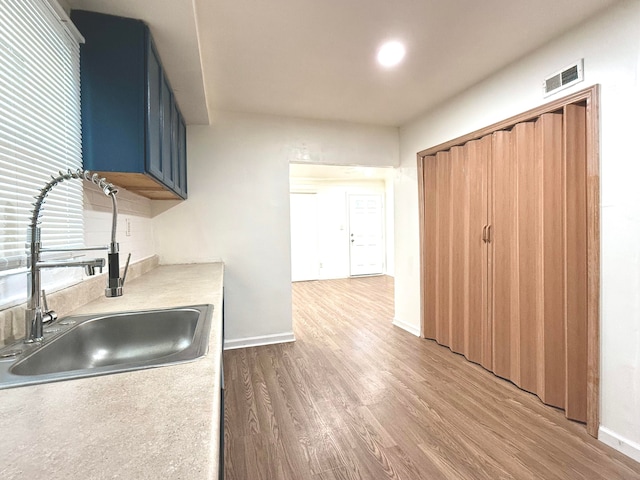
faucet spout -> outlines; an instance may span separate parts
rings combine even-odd
[[[93,259],[70,260],[66,261],[56,261],[46,262],[42,261],[38,262],[36,266],[40,269],[47,268],[55,268],[78,267],[85,267],[86,272],[89,268],[93,272],[91,275],[95,274],[95,268],[102,269],[105,265],[105,258],[95,258]]]
[[[97,265],[88,264],[84,266],[86,276],[94,276],[96,273],[96,268],[100,269],[99,270],[99,273],[102,273],[102,269],[104,266],[104,259],[99,259],[102,260],[101,264]]]

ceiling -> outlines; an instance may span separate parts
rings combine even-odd
[[[391,126],[399,126],[549,41],[613,3],[617,0],[351,0],[66,0],[71,7],[144,19],[149,24],[181,109],[188,123],[209,123],[215,110],[250,112],[306,118],[328,119]],[[398,68],[385,70],[376,65],[375,56],[378,46],[386,39],[399,39],[406,43],[406,59]],[[549,65],[550,74],[566,65]]]

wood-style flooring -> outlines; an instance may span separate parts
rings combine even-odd
[[[293,312],[296,343],[225,351],[225,480],[333,480],[544,479],[629,480],[640,479],[640,465],[587,435],[584,425],[567,420],[561,412],[542,404],[539,399],[430,340],[420,339],[392,325],[393,310],[393,278],[383,276],[353,279],[295,283],[293,287]]]

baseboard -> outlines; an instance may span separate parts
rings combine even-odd
[[[420,328],[402,321],[395,318],[394,319],[392,323],[392,324],[410,333],[415,336],[420,337]]]
[[[607,445],[622,453],[640,463],[640,444],[627,439],[610,430],[605,427],[599,426],[598,439]]]
[[[294,342],[295,338],[293,332],[287,332],[287,333],[267,335],[262,336],[239,338],[241,339],[226,339],[224,342],[224,350],[252,347],[283,343]]]

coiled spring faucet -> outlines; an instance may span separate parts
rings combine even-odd
[[[43,340],[43,325],[52,322],[58,317],[54,311],[48,309],[44,293],[41,289],[41,269],[46,268],[75,267],[84,267],[87,275],[94,275],[96,267],[101,271],[105,264],[104,258],[98,258],[82,260],[52,261],[41,261],[40,254],[44,252],[73,252],[95,250],[108,250],[108,278],[105,293],[106,297],[116,297],[122,295],[130,258],[130,253],[121,279],[119,275],[119,247],[116,241],[117,215],[116,187],[97,174],[79,169],[75,171],[60,172],[57,177],[52,176],[50,181],[43,187],[35,198],[34,208],[31,216],[27,240],[29,244],[27,284],[27,307],[25,313],[25,326],[26,332],[25,343],[37,342]],[[41,248],[41,232],[40,225],[43,205],[51,189],[63,181],[77,179],[88,181],[98,186],[112,201],[112,224],[111,241],[108,246],[75,248]]]

